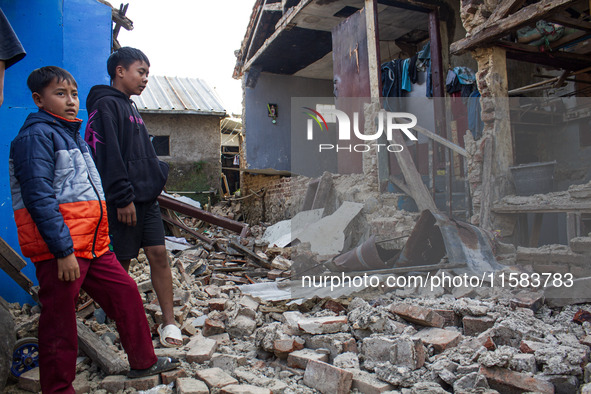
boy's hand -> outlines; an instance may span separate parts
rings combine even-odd
[[[132,201],[129,205],[123,208],[117,208],[117,213],[118,221],[122,222],[129,226],[135,226],[137,222],[136,211],[135,206]]]
[[[65,257],[57,259],[58,267],[58,279],[62,281],[74,281],[80,277],[80,272],[78,263],[74,253],[73,253]]]

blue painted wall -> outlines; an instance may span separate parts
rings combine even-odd
[[[2,136],[0,144],[0,237],[7,241],[12,248],[20,252],[13,215],[8,171],[9,144],[18,132],[27,115],[37,109],[26,86],[26,80],[30,72],[36,68],[48,65],[60,66],[71,72],[77,81],[80,95],[80,111],[78,117],[82,119],[88,118],[85,108],[86,97],[92,85],[109,83],[106,67],[106,60],[110,53],[111,43],[111,8],[94,0],[0,0],[0,6],[17,34],[27,53],[25,58],[7,70],[5,77],[4,103],[0,109],[0,132]],[[11,302],[32,302],[31,298],[7,275],[0,269],[0,296]],[[28,264],[22,271],[27,277],[37,283],[33,264],[26,258]]]
[[[245,139],[248,168],[255,169],[264,169],[268,168],[291,171],[291,131],[292,122],[291,115],[292,97],[333,97],[333,85],[331,81],[265,73],[261,73],[254,88],[245,88],[245,111],[244,128],[246,132],[246,139]],[[267,104],[278,104],[278,112],[277,123],[273,124],[271,119],[268,115]]]

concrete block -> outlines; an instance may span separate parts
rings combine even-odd
[[[326,354],[319,353],[313,350],[309,349],[303,349],[290,353],[287,359],[287,363],[288,367],[303,369],[306,369],[307,365],[310,361],[319,361],[328,362],[329,356]]]
[[[407,367],[412,370],[420,368],[425,364],[426,354],[425,348],[421,340],[417,338],[402,338],[397,338],[390,350],[390,361],[393,365]]]
[[[126,377],[121,375],[111,375],[105,377],[99,384],[99,388],[105,390],[110,393],[115,393],[121,390],[125,390],[125,385]]]
[[[24,390],[32,392],[40,392],[41,390],[39,371],[39,368],[34,368],[21,374],[19,378],[18,387]]]
[[[351,389],[356,390],[361,393],[368,394],[378,394],[389,391],[393,390],[394,388],[392,385],[379,379],[378,379],[376,375],[368,372],[357,369],[350,369],[346,369],[353,374],[352,380],[352,384]]]
[[[235,384],[239,382],[220,368],[210,368],[208,369],[200,370],[196,372],[197,377],[205,382],[210,389],[217,388],[221,388],[228,385]]]
[[[226,354],[221,354],[217,353],[212,356],[210,365],[215,368],[220,368],[226,371],[232,371],[239,367],[247,364],[247,360],[245,356],[241,356]]]
[[[509,369],[519,372],[525,372],[534,374],[537,372],[537,368],[535,356],[532,354],[526,354],[520,353],[514,355],[511,360],[509,364]]]
[[[311,360],[308,364],[305,371],[303,381],[304,384],[319,391],[324,394],[345,394],[349,393],[352,383],[353,374],[350,372],[345,370],[320,361]]]
[[[569,242],[570,248],[573,252],[578,253],[591,253],[591,237],[578,237],[571,239]]]
[[[394,313],[400,316],[404,319],[412,323],[424,326],[442,328],[445,320],[432,309],[410,304],[400,303],[399,304],[395,304],[390,307],[390,312]]]
[[[201,336],[198,336],[191,340],[187,346],[189,349],[186,354],[186,358],[187,362],[194,363],[192,362],[201,363],[210,360],[212,356],[217,348],[218,344],[215,340],[209,338],[205,338]]]
[[[222,388],[220,392],[222,394],[272,394],[272,391],[270,389],[246,384],[242,385],[237,384],[233,385],[229,385]]]
[[[174,370],[161,373],[161,377],[162,383],[163,384],[167,385],[173,382],[176,382],[177,379],[186,377],[188,376],[186,371],[182,368],[178,368]]]
[[[234,338],[244,338],[250,336],[255,331],[257,324],[255,318],[254,318],[241,314],[236,317],[236,318],[229,322],[228,326],[226,328],[227,333]],[[253,310],[247,309],[248,310],[254,312]]]
[[[257,311],[259,307],[259,302],[252,297],[248,295],[245,295],[240,298],[239,303],[241,306]]]
[[[352,352],[357,353],[357,346],[355,340],[350,333],[342,333],[308,336],[305,340],[305,347],[307,348],[314,349],[325,348],[330,350],[330,356],[332,360],[339,354],[346,352]]]
[[[434,349],[437,353],[442,352],[449,348],[456,346],[460,342],[462,335],[458,332],[437,328],[427,328],[418,332],[415,336],[416,337],[422,340],[424,344],[428,345],[432,345]]]
[[[132,388],[138,391],[143,390],[147,390],[159,385],[160,383],[160,375],[154,375],[150,376],[132,379],[126,379],[124,383],[125,383],[125,389],[129,389]]]
[[[502,393],[515,392],[534,392],[544,394],[554,394],[555,392],[554,385],[548,381],[535,376],[506,369],[500,368],[490,368],[481,366],[479,373],[487,379],[490,388],[497,390]]]
[[[373,337],[364,338],[362,342],[361,350],[361,354],[368,360],[375,362],[386,362],[390,361],[390,351],[393,346],[397,340],[381,336],[371,336]]]
[[[348,352],[344,353],[338,355],[334,358],[333,365],[340,368],[347,369],[360,369],[359,357],[354,353]]]
[[[175,385],[176,389],[176,394],[209,394],[209,390],[205,382],[196,379],[190,378],[178,378]]]
[[[488,316],[475,317],[473,316],[465,316],[462,320],[464,331],[464,335],[471,336],[477,336],[483,332],[494,326],[496,319],[492,317]]]

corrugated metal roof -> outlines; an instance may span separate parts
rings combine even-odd
[[[150,76],[146,89],[142,92],[141,96],[132,96],[132,100],[136,103],[140,112],[153,113],[175,113],[226,116],[226,111],[221,101],[205,81],[197,78],[157,76]]]

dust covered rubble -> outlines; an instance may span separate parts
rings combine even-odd
[[[433,298],[409,289],[378,293],[370,290],[338,300],[314,298],[298,305],[287,301],[261,301],[239,291],[244,277],[231,272],[216,270],[240,259],[238,255],[226,255],[200,246],[171,256],[175,288],[175,317],[182,328],[185,346],[178,349],[163,348],[154,335],[154,343],[158,354],[181,358],[182,367],[173,373],[164,374],[148,384],[169,384],[178,379],[177,392],[191,392],[189,382],[203,382],[209,392],[338,393],[356,392],[433,393],[576,392],[591,380],[591,364],[588,365],[591,324],[574,322],[576,311],[591,311],[591,304],[552,309],[540,303],[523,304],[524,295],[478,289],[468,297],[448,291]],[[146,382],[106,376],[93,361],[86,359],[78,365],[77,374],[87,379],[89,392],[104,393],[111,391],[132,392],[146,389]],[[12,305],[19,337],[34,336],[38,319],[38,307]],[[86,311],[86,324],[123,357],[114,322],[101,323]],[[153,291],[144,285],[142,293],[151,326],[156,327],[161,318]],[[150,278],[148,269],[141,254],[137,262],[133,261],[130,273],[140,285]],[[262,269],[254,268],[250,274],[259,272],[258,281],[269,281]],[[198,261],[201,265],[191,273],[186,270]],[[537,300],[536,295],[530,293],[530,300]]]
[[[184,346],[178,349],[162,348],[155,330],[161,320],[161,311],[150,283],[149,270],[143,254],[132,262],[130,274],[138,284],[154,336],[157,355],[178,357],[182,364],[179,369],[148,380],[106,375],[97,364],[82,354],[77,367],[77,377],[85,383],[83,391],[94,393],[120,392],[131,393],[159,386],[162,392],[293,393],[497,393],[514,392],[571,393],[591,388],[591,366],[588,362],[591,343],[591,324],[584,316],[591,316],[591,305],[586,304],[549,308],[540,293],[487,287],[477,288],[371,288],[336,299],[315,297],[296,304],[288,300],[266,301],[246,294],[240,286],[251,283],[278,283],[290,277],[292,248],[268,248],[262,240],[263,226],[252,226],[250,238],[237,239],[225,230],[210,228],[207,234],[218,243],[219,249],[198,242],[190,249],[170,254],[175,296],[175,317],[183,332]],[[125,359],[114,323],[103,316],[93,303],[81,299],[78,315],[109,347]],[[18,338],[36,337],[40,308],[13,304],[11,311],[15,317]],[[262,261],[230,247],[233,241],[250,250]],[[7,392],[23,392],[14,384],[7,387]],[[271,264],[270,268],[259,267],[265,261]]]

